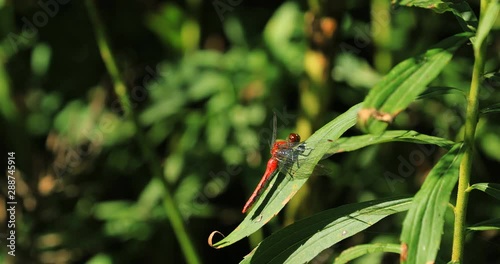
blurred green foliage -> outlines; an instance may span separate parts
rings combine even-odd
[[[399,194],[412,196],[443,151],[432,154],[407,178],[390,186],[384,176],[386,172],[397,173],[401,159],[407,159],[416,146],[408,143],[377,145],[346,154],[338,154],[324,162],[333,170],[331,175],[314,177],[308,183],[311,192],[299,201],[299,213],[277,217],[247,241],[223,250],[212,249],[207,244],[207,236],[216,229],[227,235],[243,218],[240,210],[262,174],[269,155],[272,112],[279,114],[278,138],[282,138],[299,126],[296,122],[304,112],[304,84],[311,82],[305,54],[318,50],[329,66],[319,59],[313,61],[331,82],[312,91],[321,97],[320,89],[329,90],[330,101],[310,124],[316,129],[361,100],[386,72],[372,63],[378,52],[387,51],[392,55],[385,63],[392,66],[405,59],[423,52],[432,44],[461,31],[452,13],[439,15],[427,10],[399,7],[372,19],[373,11],[367,1],[349,1],[320,3],[320,11],[312,11],[316,1],[287,1],[283,3],[227,1],[222,22],[213,1],[171,1],[96,1],[128,92],[129,99],[152,149],[162,164],[164,174],[202,261],[208,263],[236,263],[264,237],[280,229],[290,218],[294,221],[328,208]],[[122,112],[110,78],[102,62],[85,6],[79,1],[55,2],[59,10],[51,17],[37,0],[0,1],[0,96],[1,152],[16,152],[17,184],[17,237],[16,258],[8,258],[5,246],[0,256],[1,263],[183,263],[184,257],[161,203],[164,191],[160,182],[154,179],[136,140],[137,128]],[[451,92],[418,100],[395,119],[391,129],[408,129],[453,140],[461,139],[465,105],[464,97]],[[481,115],[477,133],[477,156],[474,165],[474,178],[481,182],[499,182],[496,172],[500,167],[500,117],[494,113]],[[373,242],[397,243],[404,215],[394,215],[362,234],[354,236],[323,252],[317,263],[329,263],[345,249],[354,245]],[[471,78],[472,50],[466,47],[460,49],[431,86],[456,88],[467,92]],[[498,72],[499,67],[500,19],[493,26],[486,65],[487,76],[481,94],[481,108],[500,102]],[[487,263],[498,261],[500,238],[498,231],[475,232],[468,236],[466,260]],[[479,192],[470,194],[469,224],[500,217],[499,203]],[[381,28],[391,36],[388,44],[374,43],[373,23],[390,16],[391,28]],[[306,19],[311,11],[315,16],[332,18],[336,25],[323,46],[317,43],[313,34],[328,35],[323,23]],[[354,263],[397,262],[398,255],[375,255],[354,260]],[[5,209],[0,209],[1,236],[7,233]],[[47,21],[38,27],[34,20],[39,13],[47,14]],[[444,236],[442,244],[445,253],[451,246],[451,237]],[[36,34],[27,31],[26,20],[34,24]],[[2,187],[1,204],[6,200],[6,187]],[[361,130],[353,129],[347,135],[361,134]],[[446,221],[445,230],[450,229],[452,221]],[[477,11],[476,1],[469,4]]]

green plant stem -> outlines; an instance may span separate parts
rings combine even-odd
[[[478,119],[479,92],[481,76],[484,70],[485,40],[481,46],[475,50],[474,55],[475,59],[474,63],[471,84],[467,104],[466,119],[464,136],[465,152],[460,165],[459,179],[456,204],[455,209],[455,215],[454,230],[452,252],[452,263],[459,263],[463,262],[465,235],[467,207],[468,203],[469,193],[467,189],[470,185],[470,181],[474,149],[474,144],[475,132]],[[481,2],[481,15],[487,3],[487,1],[483,0]]]
[[[133,110],[129,99],[127,96],[127,92],[125,84],[121,76],[114,58],[111,51],[110,46],[105,33],[104,27],[99,17],[93,0],[86,0],[86,5],[95,30],[96,40],[103,60],[108,71],[112,78],[115,92],[118,96],[126,117],[130,118],[134,123],[136,130],[136,140],[137,140],[144,158],[148,163],[150,170],[154,177],[161,181],[164,188],[164,193],[163,206],[167,214],[171,225],[183,252],[185,258],[188,263],[201,263],[201,262],[193,243],[188,233],[181,214],[173,198],[172,192],[168,183],[164,177],[160,162],[153,151],[150,143],[144,133],[140,128],[138,119]]]
[[[128,99],[127,94],[126,87],[121,77],[116,63],[110,49],[103,25],[99,17],[95,6],[92,0],[87,0],[86,2],[88,11],[95,30],[96,39],[101,56],[106,68],[111,76],[115,92],[117,95],[124,110],[126,116],[131,116],[133,112],[130,106],[130,102]]]
[[[384,0],[371,0],[371,18],[372,34],[375,47],[374,59],[374,65],[376,70],[381,73],[388,73],[392,66],[392,56],[391,52],[388,47],[391,45],[391,16],[390,12],[391,8],[391,2]]]

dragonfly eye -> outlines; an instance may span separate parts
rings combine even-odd
[[[301,140],[299,135],[295,133],[290,133],[288,137],[288,141],[291,142],[300,142],[300,140]]]

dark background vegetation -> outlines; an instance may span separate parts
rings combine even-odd
[[[96,2],[132,103],[141,125],[164,169],[164,173],[200,256],[205,263],[236,263],[266,236],[285,225],[319,211],[345,204],[402,194],[412,195],[419,187],[428,171],[444,151],[433,152],[411,169],[408,177],[388,178],[388,172],[399,175],[398,166],[411,159],[413,151],[420,151],[417,145],[396,143],[374,146],[355,152],[336,155],[323,162],[331,173],[313,177],[276,218],[249,239],[220,250],[208,247],[207,236],[216,229],[227,235],[243,218],[242,207],[263,173],[269,154],[269,133],[273,111],[286,116],[278,120],[278,137],[283,138],[293,130],[305,138],[331,119],[362,100],[374,83],[398,62],[424,51],[438,41],[461,31],[453,14],[437,14],[429,10],[391,7],[386,1],[241,1],[199,1],[116,0]],[[0,262],[25,263],[183,263],[184,257],[160,201],[163,194],[161,185],[153,179],[136,139],[137,130],[121,113],[110,77],[99,54],[93,27],[84,3],[76,0],[57,5],[59,10],[32,34],[24,30],[38,12],[46,12],[37,1],[25,0],[18,1],[0,0],[0,133],[2,154],[15,151],[17,170],[17,237],[16,258],[8,259],[2,236]],[[466,100],[458,95],[443,95],[432,99],[418,100],[396,118],[391,128],[413,130],[454,140],[460,139]],[[492,115],[481,118],[478,128],[477,153],[474,166],[473,182],[498,182],[500,154],[500,117]],[[356,244],[371,242],[397,243],[404,214],[392,217],[322,253],[314,263],[328,263],[344,249]],[[454,87],[467,92],[473,63],[471,47],[465,45],[432,85]],[[495,231],[471,233],[467,238],[467,260],[479,263],[498,261],[500,234]],[[480,192],[471,194],[468,223],[500,217],[499,204]],[[482,107],[500,101],[499,83],[486,82],[481,98]],[[500,38],[495,34],[488,52],[487,72],[499,68]],[[397,262],[398,255],[373,255],[361,259],[356,263]],[[452,215],[450,211],[442,246],[446,260],[451,246]],[[6,210],[0,211],[1,233],[5,234]],[[6,189],[2,178],[1,206],[5,204]],[[347,135],[362,133],[354,128]],[[477,3],[471,0],[470,5],[477,10]]]

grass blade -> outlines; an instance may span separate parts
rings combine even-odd
[[[327,153],[329,155],[341,152],[347,152],[357,150],[361,148],[376,144],[392,142],[407,142],[421,144],[431,144],[448,149],[449,149],[455,144],[454,142],[443,138],[425,135],[412,130],[395,130],[393,131],[386,131],[379,135],[373,135],[373,134],[341,138],[333,143]]]
[[[468,230],[475,231],[495,230],[500,230],[500,218],[496,218],[498,219],[492,219],[481,222],[467,228]]]
[[[420,94],[417,98],[418,99],[423,99],[441,96],[442,95],[453,94],[460,95],[465,101],[467,97],[467,96],[463,91],[457,88],[451,87],[436,86],[432,86],[427,88],[427,90]]]

